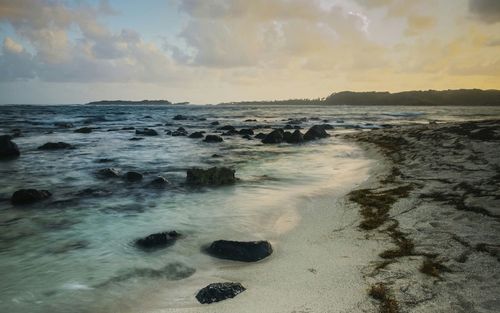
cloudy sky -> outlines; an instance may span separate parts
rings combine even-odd
[[[0,103],[80,103],[101,99],[165,99],[198,103],[215,103],[227,101],[324,97],[335,91],[348,90],[383,90],[394,91],[420,89],[489,88],[500,89],[500,0],[180,0],[110,1],[87,0],[0,0]]]

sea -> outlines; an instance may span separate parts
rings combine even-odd
[[[300,202],[306,197],[312,201],[316,195],[335,195],[335,188],[341,188],[346,177],[352,178],[375,162],[357,145],[342,138],[341,134],[406,125],[500,118],[500,107],[406,107],[238,105],[2,105],[0,109],[0,134],[11,135],[21,151],[20,158],[0,162],[0,312],[18,313],[59,312],[135,312],[144,297],[166,289],[173,295],[163,306],[197,305],[193,294],[183,294],[184,282],[198,277],[220,279],[214,274],[221,262],[204,253],[204,247],[215,240],[269,240],[274,244],[300,224]],[[330,137],[301,144],[264,144],[253,136],[225,135],[218,128],[227,125],[266,134],[276,128],[300,128],[303,134],[312,126],[328,124]],[[234,185],[197,187],[186,185],[186,171],[191,168],[208,168],[220,165],[234,169],[238,180]],[[133,241],[153,233],[172,230],[183,235],[173,246],[153,251],[139,250]],[[16,190],[27,188],[43,189],[53,193],[49,199],[31,205],[13,206],[9,200]],[[132,182],[122,178],[103,179],[95,174],[103,168],[114,168],[122,174],[132,170],[144,175],[142,181]],[[170,135],[181,126],[190,134],[197,131],[223,136],[223,143],[206,143],[202,139]],[[73,145],[72,149],[48,151],[37,148],[47,142],[65,142]],[[170,182],[165,188],[155,188],[150,182],[160,175]],[[155,129],[157,136],[142,136],[135,132],[145,128]],[[74,132],[81,127],[92,127],[90,134]]]

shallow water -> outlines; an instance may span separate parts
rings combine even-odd
[[[464,120],[500,117],[500,108],[468,108],[386,107],[382,108],[313,106],[309,107],[167,106],[0,106],[0,134],[12,134],[14,129],[20,129],[22,135],[14,139],[23,153],[19,159],[0,163],[0,312],[103,312],[135,307],[141,296],[160,288],[182,288],[183,278],[199,275],[209,275],[217,261],[202,253],[200,247],[217,239],[251,240],[258,239],[274,240],[300,222],[296,204],[299,197],[341,188],[332,178],[357,175],[355,163],[365,160],[363,153],[356,147],[335,137],[300,145],[262,145],[259,140],[249,140],[236,136],[225,137],[222,144],[207,144],[198,139],[169,136],[164,132],[182,126],[190,133],[197,131],[219,133],[210,123],[215,121],[238,128],[257,127],[256,132],[269,132],[271,128],[285,126],[289,118],[308,118],[300,126],[305,130],[312,125],[327,122],[335,127],[330,134],[410,123],[426,123],[432,120],[443,121]],[[184,185],[186,168],[194,167],[227,166],[234,168],[240,181],[233,186],[214,188],[190,188]],[[143,252],[130,243],[135,239],[155,232],[175,229],[185,235],[173,247],[153,252]],[[14,207],[9,202],[11,194],[19,188],[47,189],[54,194],[50,199],[30,206]],[[123,172],[134,170],[145,174],[142,182],[132,183],[119,179],[100,180],[94,173],[104,167],[114,167]],[[127,126],[155,128],[160,135],[130,142],[135,130],[121,130]],[[63,141],[75,145],[75,150],[41,151],[36,148],[48,141]],[[153,189],[148,184],[157,174],[165,177],[173,184],[164,190]],[[91,134],[73,133],[74,129],[85,126],[95,128]],[[58,122],[72,123],[75,127],[67,129],[55,127]],[[171,118],[178,114],[189,116],[188,120],[176,121]],[[90,188],[96,192],[81,192]]]

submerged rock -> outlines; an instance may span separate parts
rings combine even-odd
[[[253,140],[253,138],[249,135],[243,135],[242,138],[249,140]]]
[[[40,150],[49,150],[68,149],[72,148],[74,147],[70,144],[63,142],[48,142],[43,145],[37,148]]]
[[[135,127],[130,126],[128,127],[124,127],[120,130],[135,130]]]
[[[188,132],[184,129],[186,128],[181,127],[180,126],[177,130],[171,133],[172,136],[187,136],[188,134]]]
[[[207,135],[203,141],[209,143],[218,143],[223,141],[223,138],[217,135]]]
[[[120,176],[120,174],[118,170],[114,168],[106,168],[98,170],[97,175],[102,178],[115,178]]]
[[[306,132],[304,136],[304,140],[308,141],[313,140],[329,137],[330,135],[326,132],[324,127],[321,125],[314,125]]]
[[[83,133],[87,134],[92,132],[93,129],[89,127],[84,127],[74,130],[75,133]]]
[[[21,189],[15,192],[14,192],[11,198],[11,203],[15,205],[24,204],[28,204],[40,201],[48,198],[52,195],[49,191],[45,190],[29,189]]]
[[[187,120],[188,118],[187,116],[181,115],[180,114],[175,116],[174,115],[173,120]]]
[[[153,249],[164,248],[173,245],[175,242],[181,235],[175,231],[168,231],[164,232],[152,234],[144,238],[136,239],[135,244],[139,247],[145,249]]]
[[[247,289],[239,283],[229,282],[224,283],[213,283],[207,286],[202,289],[197,293],[196,298],[201,304],[208,304],[221,301],[226,299],[233,298]]]
[[[210,123],[210,125],[215,126],[217,126],[221,124],[217,121],[214,121]]]
[[[143,179],[143,175],[141,173],[133,171],[130,171],[125,174],[125,178],[129,181],[136,182],[134,181],[139,181]]]
[[[158,136],[158,132],[156,130],[148,128],[144,128],[143,130],[136,130],[136,134],[140,135],[151,136]]]
[[[194,168],[187,170],[186,183],[190,185],[197,185],[214,186],[232,184],[236,181],[235,175],[235,171],[229,168],[223,167],[211,167],[213,168],[206,169]]]
[[[12,141],[11,140],[11,136],[5,135],[1,136],[0,137],[0,159],[2,159],[15,158],[20,156],[20,152],[18,147],[17,144]]]
[[[194,132],[187,137],[191,138],[202,138],[204,137],[203,132]]]
[[[281,129],[276,129],[266,135],[264,139],[262,139],[262,143],[267,144],[275,144],[282,143],[284,139],[284,131]]]
[[[272,254],[273,250],[271,244],[266,241],[255,241],[243,242],[239,241],[217,240],[212,243],[207,249],[207,252],[214,257],[245,262],[254,262],[265,258]]]
[[[254,138],[258,139],[262,139],[261,140],[265,138],[266,136],[266,134],[262,133],[258,133],[258,134],[254,136]]]
[[[165,178],[161,176],[157,176],[157,177],[153,179],[150,183],[153,187],[159,188],[164,187],[170,185],[170,182]]]
[[[254,131],[251,129],[241,129],[239,132],[240,135],[254,135]]]
[[[228,125],[223,126],[216,129],[218,130],[231,131],[236,131],[236,128],[234,126]]]

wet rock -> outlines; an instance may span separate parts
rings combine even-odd
[[[287,130],[295,129],[294,128],[292,125],[288,124],[286,125],[285,125],[284,129]]]
[[[223,138],[219,136],[215,135],[207,135],[203,141],[209,143],[218,143],[223,141]]]
[[[54,126],[58,127],[59,128],[72,128],[75,126],[71,123],[67,122],[57,122],[53,124],[55,125]]]
[[[142,137],[135,137],[128,139],[131,141],[137,141],[144,140],[144,138]]]
[[[120,176],[120,174],[118,170],[114,168],[105,168],[97,171],[97,176],[101,178],[116,178]]]
[[[134,171],[130,171],[125,174],[125,178],[129,181],[133,182],[140,181],[143,179],[143,175],[140,173]]]
[[[87,134],[92,132],[93,130],[92,128],[88,127],[84,127],[74,130],[75,133],[82,133]]]
[[[314,125],[306,132],[304,136],[304,140],[308,141],[313,140],[329,137],[329,134],[327,133],[322,125]]]
[[[137,239],[135,242],[135,245],[143,249],[153,249],[164,248],[173,245],[176,241],[181,235],[175,231],[168,231],[164,232],[152,234],[144,238]]]
[[[51,150],[66,149],[70,149],[74,147],[70,144],[63,142],[49,142],[37,148],[40,150]]]
[[[12,137],[15,138],[22,137],[23,135],[21,130],[19,129],[12,129]]]
[[[179,115],[181,114],[174,116],[173,120],[187,120],[188,118],[187,116],[183,115]]]
[[[288,124],[297,125],[307,121],[307,118],[302,118],[300,119],[290,119],[288,120]]]
[[[264,144],[275,144],[282,143],[284,139],[284,131],[281,129],[278,129],[274,130],[265,136],[267,137],[265,137],[262,141]]]
[[[229,130],[225,132],[221,135],[224,136],[234,136],[239,134],[239,132],[235,130]]]
[[[213,168],[206,169],[194,168],[187,170],[186,183],[190,185],[197,185],[214,186],[232,184],[236,181],[235,175],[235,171],[229,168],[223,167],[211,167]]]
[[[135,130],[135,127],[123,127],[122,130]]]
[[[165,178],[161,176],[157,176],[157,177],[153,179],[150,183],[153,187],[160,188],[166,187],[166,186],[170,185],[170,182]]]
[[[188,134],[184,127],[179,127],[177,130],[171,133],[172,136],[187,136]]]
[[[335,128],[331,125],[329,124],[322,124],[321,127],[322,125],[323,129],[327,130],[331,130]],[[367,125],[369,125],[368,123]]]
[[[253,138],[249,135],[245,135],[241,137],[248,140],[253,140]]]
[[[49,191],[45,190],[29,189],[21,189],[15,192],[14,192],[11,198],[11,203],[15,205],[29,204],[37,202],[48,198],[52,195]]]
[[[247,289],[239,283],[229,282],[224,283],[213,283],[207,286],[202,289],[197,293],[196,298],[201,304],[208,304],[221,301],[226,299],[233,298]]]
[[[286,142],[291,144],[295,144],[302,143],[304,140],[302,133],[297,128],[291,135],[286,137],[285,140]]]
[[[257,120],[255,119],[248,119],[244,120],[244,122],[257,122]]]
[[[211,157],[214,158],[221,158],[224,156],[217,154],[212,154]]]
[[[288,143],[290,140],[292,136],[292,133],[288,131],[284,131],[283,134],[283,141]]]
[[[18,147],[17,144],[12,141],[11,140],[11,136],[5,135],[1,136],[0,137],[0,159],[4,159],[15,158],[20,156],[20,152]]]
[[[207,252],[211,255],[218,258],[246,262],[253,262],[261,260],[272,254],[273,250],[271,244],[266,241],[253,241],[245,242],[239,241],[217,240],[212,243],[207,249]]]
[[[100,163],[107,163],[115,161],[113,160],[115,159],[107,158],[100,158],[98,159],[97,159],[93,162]]]
[[[221,124],[217,121],[214,121],[210,123],[210,125],[215,126],[217,126]]]
[[[151,136],[158,136],[158,132],[156,130],[148,128],[144,128],[143,130],[136,130],[136,134],[138,135]]]
[[[266,134],[262,133],[258,133],[258,134],[254,136],[254,138],[258,139],[262,139],[261,140],[265,138],[266,136]]]
[[[227,125],[217,128],[217,130],[232,131],[236,131],[235,127],[234,127],[230,125]]]
[[[241,129],[239,132],[240,135],[254,135],[254,131],[251,129]]]
[[[202,138],[204,137],[203,132],[194,132],[187,137],[191,138]]]

